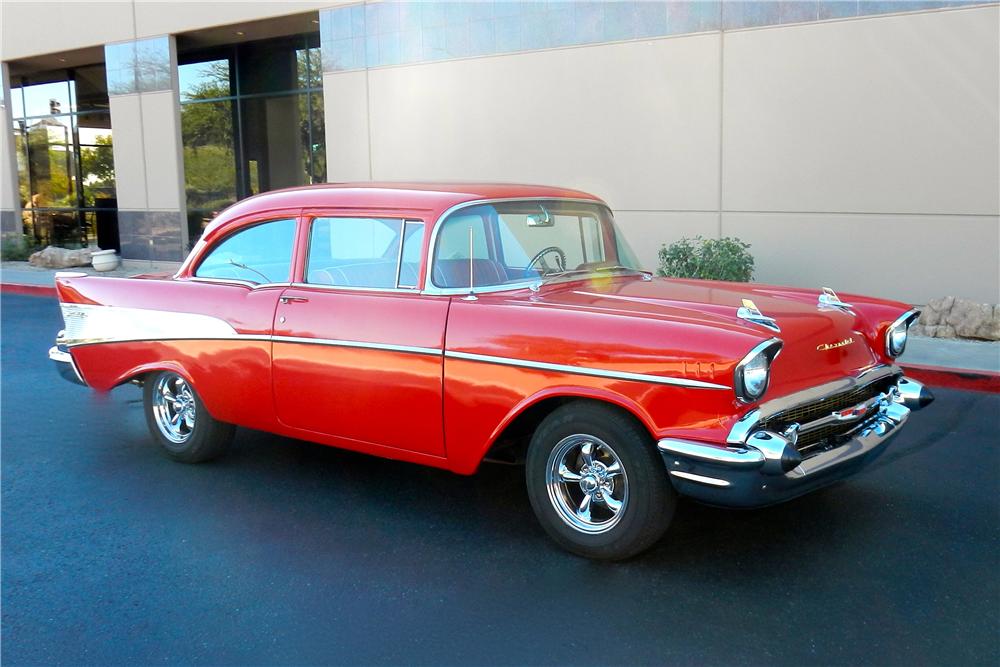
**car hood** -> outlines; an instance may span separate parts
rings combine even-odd
[[[735,329],[754,333],[761,341],[774,337],[783,340],[783,349],[773,367],[772,383],[780,379],[783,387],[795,387],[823,379],[857,373],[880,362],[880,354],[874,341],[875,329],[865,318],[861,307],[837,308],[818,305],[819,291],[745,283],[655,278],[624,277],[548,285],[542,288],[536,299],[552,305],[615,312],[635,317],[679,321],[711,327]],[[750,300],[762,314],[774,319],[780,332],[737,316],[744,300]]]

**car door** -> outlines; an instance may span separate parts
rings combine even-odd
[[[277,418],[286,426],[351,441],[444,457],[442,419],[442,350],[448,306],[448,297],[421,295],[417,289],[426,236],[423,222],[404,218],[331,213],[305,214],[308,233],[302,245],[296,281],[280,295],[275,318],[272,357],[273,387]]]
[[[271,382],[271,336],[275,310],[280,296],[291,281],[299,210],[251,216],[230,233],[212,243],[192,270],[189,282],[150,282],[152,286],[171,291],[156,300],[160,307],[173,312],[198,314],[224,323],[237,335],[218,337],[210,331],[203,340],[189,322],[176,332],[181,341],[171,344],[194,380],[198,390],[212,406],[216,418],[250,427],[274,430],[274,415],[268,404],[259,402],[269,394]]]

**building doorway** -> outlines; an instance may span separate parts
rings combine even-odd
[[[112,132],[104,64],[94,65],[11,77],[11,107],[23,230],[28,244],[40,247],[51,245],[74,248],[98,245],[102,248],[120,250],[118,231]]]

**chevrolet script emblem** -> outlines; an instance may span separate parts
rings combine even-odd
[[[848,346],[854,343],[853,337],[849,337],[842,340],[832,343],[824,343],[817,346],[817,351],[825,351]]]

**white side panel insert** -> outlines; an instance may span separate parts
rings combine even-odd
[[[75,304],[60,304],[66,329],[60,342],[69,346],[91,343],[138,340],[203,339],[243,338],[225,321],[209,315],[121,307]]]

